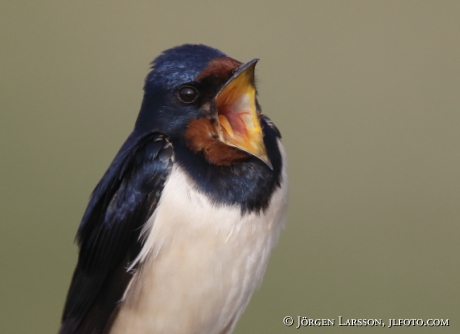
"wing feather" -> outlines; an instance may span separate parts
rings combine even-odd
[[[142,247],[139,237],[142,227],[156,208],[163,188],[172,166],[173,154],[172,146],[163,134],[151,133],[141,136],[134,132],[122,147],[109,168],[93,192],[77,234],[77,241],[80,247],[78,263],[74,273],[64,309],[60,334],[89,333],[102,333],[108,331],[117,310],[117,304],[131,278],[131,274],[127,270],[131,261],[135,259]]]

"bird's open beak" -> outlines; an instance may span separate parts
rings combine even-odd
[[[253,59],[240,67],[224,85],[215,97],[218,113],[218,117],[220,128],[220,140],[224,143],[242,150],[258,158],[267,164],[271,169],[272,167],[268,158],[263,140],[263,136],[256,106],[256,93],[254,81],[254,70],[258,59]]]

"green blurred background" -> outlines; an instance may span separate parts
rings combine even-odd
[[[142,86],[151,60],[163,50],[184,43],[203,43],[218,48],[240,61],[261,58],[257,68],[260,101],[264,111],[280,128],[289,155],[290,207],[287,225],[275,250],[264,281],[238,325],[236,333],[378,333],[389,330],[398,333],[460,333],[459,243],[460,225],[460,1],[417,1],[2,1],[0,5],[0,167],[0,239],[0,333],[56,333],[78,250],[72,242],[90,193],[134,125],[142,97]],[[282,324],[285,315],[319,318],[431,318],[450,319],[450,327],[436,328],[401,327],[397,328],[310,327],[297,330]]]

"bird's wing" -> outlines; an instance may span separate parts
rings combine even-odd
[[[127,270],[130,263],[136,258],[142,246],[139,237],[143,225],[152,214],[156,207],[172,165],[173,155],[173,146],[161,133],[151,133],[141,136],[132,134],[125,143],[104,176],[95,189],[81,223],[77,236],[80,247],[79,257],[67,298],[62,319],[61,334],[78,333],[103,333],[107,330],[116,313],[116,308],[132,276]]]

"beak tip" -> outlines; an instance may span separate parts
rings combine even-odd
[[[263,156],[255,156],[258,158],[266,165],[272,170],[273,170],[273,166],[268,157],[265,153]]]

